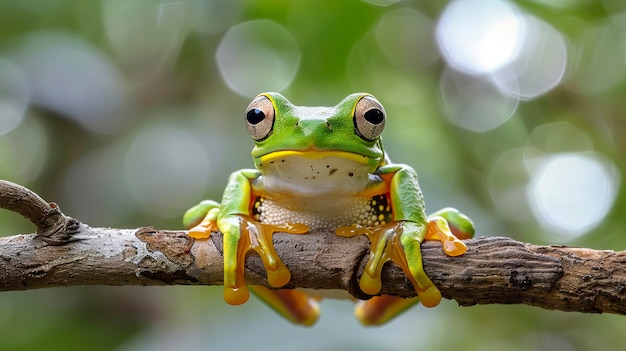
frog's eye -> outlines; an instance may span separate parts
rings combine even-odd
[[[373,97],[369,96],[365,96],[358,101],[354,113],[354,123],[357,134],[363,139],[367,141],[372,141],[379,137],[383,130],[386,118],[385,111],[382,105]]]
[[[270,99],[265,96],[259,96],[248,105],[246,112],[246,126],[253,139],[260,141],[268,137],[271,133],[275,118],[275,114],[273,105]]]

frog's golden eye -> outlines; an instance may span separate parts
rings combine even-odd
[[[268,137],[272,131],[275,118],[275,113],[273,105],[271,101],[268,97],[261,95],[253,100],[246,109],[246,126],[253,139],[260,141]]]
[[[385,124],[386,116],[383,106],[372,96],[365,96],[357,102],[354,114],[354,123],[357,134],[363,139],[367,141],[372,141],[378,138],[382,132]]]

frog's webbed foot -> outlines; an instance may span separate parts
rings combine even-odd
[[[273,290],[263,286],[250,286],[250,290],[265,303],[289,321],[306,326],[311,326],[316,322],[319,316],[319,308],[316,299],[303,292],[291,289],[281,289]]]
[[[224,235],[224,298],[227,303],[237,305],[246,302],[249,296],[244,277],[246,255],[251,249],[259,254],[266,270],[268,283],[273,287],[282,287],[292,278],[289,271],[275,251],[272,239],[273,232],[284,232],[294,234],[302,234],[307,233],[309,229],[306,225],[297,223],[293,224],[275,225],[261,223],[245,215],[230,215],[218,220],[218,225]]]
[[[428,217],[429,221],[431,221],[437,217],[445,219],[450,232],[457,238],[462,240],[465,239],[469,239],[474,237],[475,231],[474,224],[470,218],[456,209],[448,207],[437,211]],[[439,227],[443,227],[443,231],[447,230],[443,224]]]
[[[435,216],[429,219],[425,227],[415,222],[407,221],[396,221],[376,227],[341,227],[336,230],[338,235],[347,237],[364,234],[368,237],[371,243],[369,258],[359,282],[361,290],[370,295],[375,295],[379,293],[382,287],[381,276],[382,268],[386,262],[392,261],[401,267],[413,285],[423,305],[427,307],[432,307],[438,305],[441,299],[441,294],[423,270],[421,250],[421,241],[426,240],[437,240],[442,242],[444,250],[448,255],[455,256],[465,253],[466,249],[465,245],[452,234],[445,219],[441,217]]]
[[[368,294],[378,293],[380,289],[380,273],[385,262],[391,260],[401,266],[413,284],[419,297],[406,299],[401,297],[385,295],[375,296],[368,300],[358,302],[354,314],[363,325],[379,325],[390,320],[421,300],[425,306],[430,307],[437,305],[441,299],[440,292],[423,272],[420,245],[422,236],[425,240],[436,240],[442,242],[444,251],[451,256],[463,255],[466,251],[466,245],[458,239],[472,238],[475,230],[470,219],[454,209],[447,208],[439,211],[428,217],[426,229],[413,222],[393,222],[384,226],[371,228],[351,227],[342,227],[337,230],[337,235],[350,236],[358,234],[366,234],[372,243],[370,258],[360,282],[361,289]]]
[[[432,215],[428,217],[428,224],[426,234],[424,240],[433,240],[440,241],[442,244],[444,252],[450,256],[458,256],[463,254],[467,251],[466,245],[453,234],[446,220],[440,216]]]
[[[212,208],[207,214],[202,221],[198,224],[189,229],[188,234],[191,237],[195,239],[208,239],[212,232],[218,232],[217,219],[217,215],[219,211],[219,208]]]
[[[413,285],[422,303],[428,307],[436,306],[441,301],[441,295],[439,291],[425,273],[423,269],[420,245],[425,233],[426,228],[418,223],[406,221],[394,221],[390,223],[375,227],[341,227],[336,230],[338,235],[348,237],[364,233],[369,239],[371,243],[369,258],[359,282],[361,290],[370,295],[377,295],[382,288],[381,273],[385,263],[392,261],[401,267]]]

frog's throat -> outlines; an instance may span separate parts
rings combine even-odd
[[[306,150],[302,151],[298,150],[282,150],[269,153],[258,157],[257,160],[262,164],[280,159],[287,158],[293,156],[297,156],[306,158],[317,159],[329,157],[337,157],[350,160],[362,164],[369,164],[371,160],[370,158],[364,155],[356,153],[344,151],[324,151]]]

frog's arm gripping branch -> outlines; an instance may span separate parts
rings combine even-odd
[[[129,229],[92,228],[62,214],[57,206],[51,206],[26,188],[0,180],[0,207],[21,213],[38,227],[37,234],[16,235],[0,238],[0,291],[6,291],[80,285],[220,285],[223,277],[222,235],[212,235],[210,240],[195,241],[184,231],[166,231],[149,228]],[[444,254],[439,242],[425,242],[422,249],[425,270],[445,298],[453,299],[463,306],[493,303],[509,304],[520,303],[554,310],[626,314],[626,253],[559,246],[537,246],[499,237],[467,240],[467,254],[452,258]],[[305,235],[293,235],[278,233],[274,235],[275,249],[292,272],[292,278],[287,287],[346,290],[357,298],[366,298],[358,287],[358,278],[362,272],[369,243],[365,237],[345,238],[325,232]],[[388,265],[383,271],[383,293],[407,297],[416,295],[413,286],[407,285],[405,275],[399,267]],[[246,279],[249,284],[266,285],[263,265],[258,255],[250,255],[246,262]]]

